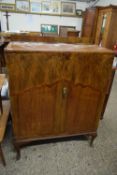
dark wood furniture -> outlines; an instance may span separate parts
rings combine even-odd
[[[98,7],[98,14],[97,27],[95,39],[95,43],[97,44],[101,44],[101,46],[111,49],[113,49],[115,42],[116,44],[117,38],[117,19],[116,21],[117,17],[117,6],[115,6],[109,5],[111,6],[103,7]]]
[[[93,42],[103,47],[105,47],[113,50],[114,48],[114,44],[116,43],[117,39],[117,18],[117,6],[109,5],[111,6],[103,7],[97,7],[95,8],[87,9],[86,12],[84,16],[84,20],[82,30],[82,37],[91,37]],[[106,92],[106,95],[102,111],[101,116],[102,119],[104,114],[106,107],[106,105],[108,101],[109,95],[110,97],[111,87],[112,85],[115,72],[116,71],[112,69],[111,75],[112,75],[109,79]]]
[[[0,73],[2,73],[2,67],[6,66],[5,65],[4,51],[5,43],[4,42],[0,42]]]
[[[90,8],[86,10],[84,17],[82,29],[82,37],[91,37],[94,43],[110,49],[113,49],[113,47],[117,40],[117,34],[116,30],[117,22],[117,6],[111,5],[110,6],[102,7]]]
[[[115,74],[117,68],[113,68],[112,70],[110,79],[109,79],[107,88],[104,102],[101,114],[101,119],[103,119],[106,108],[108,101],[108,100],[110,96],[112,86]]]
[[[5,41],[1,42],[0,49],[0,72],[2,72],[2,67],[5,67],[6,65],[4,55],[4,49],[10,41],[20,41],[37,42],[43,42],[56,43],[60,42],[61,43],[79,43],[90,44],[92,43],[92,39],[87,37],[79,37],[81,38],[69,37],[70,38],[64,37],[44,36],[40,36],[38,32],[32,33],[34,32],[22,33],[23,32],[19,33],[8,33],[2,32],[1,34],[0,32],[0,36],[1,36],[5,39],[3,40]]]
[[[0,73],[4,73],[2,69],[3,68],[6,66],[4,53],[4,49],[9,42],[10,41],[6,40],[2,39],[4,40],[0,40]]]
[[[113,5],[106,7],[99,7],[98,10],[99,11],[98,14],[97,29],[95,39],[95,43],[105,47],[107,48],[114,49],[114,44],[116,43],[117,39],[117,26],[116,28],[117,24],[117,6],[111,6]],[[103,118],[103,117],[110,94],[113,81],[115,73],[115,69],[112,69],[112,73],[111,73],[112,75],[108,84],[107,88],[106,95],[102,112],[101,118]]]
[[[0,73],[2,73],[2,64],[3,54],[2,50],[3,42],[0,42]]]
[[[62,37],[67,37],[67,34],[68,30],[75,30],[77,28],[73,26],[59,26],[59,36]]]
[[[95,37],[97,24],[98,12],[98,8],[94,7],[96,8],[87,8],[84,14],[82,27],[81,36],[84,37],[88,37],[92,38],[93,42],[95,41]]]
[[[98,44],[99,44],[104,47],[109,48],[113,50],[114,48],[114,46],[117,40],[117,10],[117,6],[115,6],[109,5],[111,6],[103,7],[98,7],[98,14],[97,27],[95,39],[95,43]],[[109,80],[106,92],[106,96],[104,102],[103,108],[102,111],[101,118],[103,118],[106,107],[108,100],[108,99],[110,95],[112,85],[115,73],[115,69],[112,69],[111,76]]]
[[[84,43],[89,44],[90,42],[90,44],[92,43],[92,39],[87,37],[79,37],[81,38],[77,37],[78,38],[72,37],[68,37],[70,38],[64,37],[56,37],[44,36],[28,35],[29,34],[25,35],[20,34],[18,35],[13,35],[9,36],[10,41],[25,41],[32,42],[30,41],[37,42],[43,42],[56,43],[60,42],[61,43],[82,43],[86,44]]]
[[[80,31],[74,30],[68,30],[67,32],[67,36],[70,37],[79,37],[79,35]]]
[[[0,157],[4,166],[6,165],[6,163],[2,149],[2,141],[3,141],[6,128],[8,118],[10,110],[10,104],[8,100],[2,101],[1,96],[1,90],[5,81],[5,76],[4,74],[0,74],[0,114],[1,112],[0,117]]]
[[[105,91],[108,81],[109,75],[110,77],[113,58],[113,52],[107,49],[101,48],[91,45],[60,44],[34,43],[11,42],[5,50],[7,67],[8,69],[10,88],[10,93],[12,112],[12,116],[14,136],[14,142],[17,149],[18,156],[20,156],[20,146],[33,140],[42,139],[73,136],[78,135],[86,135],[91,136],[91,144],[96,136],[103,103],[105,95]]]

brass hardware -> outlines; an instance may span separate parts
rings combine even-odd
[[[62,92],[62,94],[63,98],[67,97],[68,93],[68,88],[67,87],[63,87]]]

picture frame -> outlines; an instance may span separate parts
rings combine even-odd
[[[0,3],[7,4],[15,4],[15,0],[0,0]]]
[[[46,24],[41,24],[41,32],[43,33],[47,33],[58,34],[58,25]]]
[[[50,13],[51,11],[51,2],[49,1],[42,1],[41,4],[41,12],[44,13]]]
[[[37,1],[39,2],[36,1],[34,2],[30,2],[30,9],[31,13],[41,13],[41,2]]]
[[[21,0],[16,0],[16,10],[19,11],[29,12],[30,8],[29,10],[29,1],[24,0],[20,1]]]
[[[57,0],[58,1],[55,0],[53,1],[51,1],[51,13],[58,14],[60,14],[61,10],[61,2]]]
[[[76,15],[76,3],[72,2],[74,3],[70,2],[61,2],[61,14],[64,15]]]
[[[0,10],[9,11],[14,11],[15,9],[15,5],[9,4],[0,4]]]

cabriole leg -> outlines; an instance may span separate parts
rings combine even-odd
[[[97,137],[97,133],[91,135],[90,145],[92,148],[93,144],[93,143],[96,137]]]
[[[20,147],[20,146],[15,140],[14,142],[14,147],[17,153],[16,158],[16,160],[19,160],[21,156]]]

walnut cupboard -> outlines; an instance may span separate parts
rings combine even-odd
[[[41,43],[15,42],[11,42],[7,47],[5,51],[6,61],[9,77],[12,114],[14,136],[15,140],[15,144],[18,149],[21,144],[30,141],[40,139],[62,137],[76,135],[88,135],[92,136],[92,140],[96,135],[101,112],[105,95],[105,90],[108,82],[108,78],[111,73],[111,68],[113,59],[113,55],[112,51],[92,45],[81,45],[56,43],[56,44]]]

